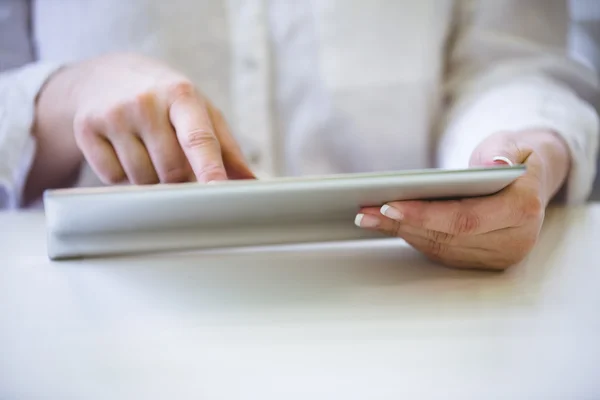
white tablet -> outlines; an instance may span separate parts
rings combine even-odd
[[[64,189],[47,191],[44,196],[48,238],[48,256],[54,259],[235,246],[248,246],[347,240],[381,237],[377,234],[354,226],[355,215],[361,206],[379,206],[394,200],[454,198],[490,195],[503,189],[526,171],[524,166],[500,166],[488,168],[457,170],[426,170],[368,174],[354,174],[317,177],[245,181],[230,181],[209,185],[194,183]]]

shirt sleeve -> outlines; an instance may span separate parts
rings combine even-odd
[[[24,185],[35,154],[35,141],[31,133],[34,119],[36,98],[41,88],[46,81],[60,66],[55,64],[37,63],[32,63],[23,67],[0,73],[0,209],[19,208]]]
[[[527,0],[498,0],[492,1],[462,0],[456,10],[456,27],[449,45],[445,92],[448,106],[441,122],[441,135],[438,142],[437,162],[441,168],[466,168],[474,148],[488,136],[499,131],[514,131],[539,128],[552,130],[560,134],[569,147],[572,161],[566,189],[566,200],[570,203],[579,203],[587,200],[595,176],[599,129],[598,115],[588,101],[598,90],[598,80],[592,70],[569,58],[567,46],[569,18],[567,1]]]

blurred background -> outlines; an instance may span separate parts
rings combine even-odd
[[[600,0],[571,0],[571,13],[573,23],[571,29],[570,45],[573,56],[585,63],[591,66],[596,70],[600,80]],[[591,200],[600,200],[600,174],[597,174],[593,192],[592,191]],[[593,102],[600,112],[600,98],[596,98]],[[599,156],[598,165],[600,170],[600,158]]]

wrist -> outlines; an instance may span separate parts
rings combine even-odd
[[[73,120],[77,102],[77,93],[80,81],[75,66],[64,66],[51,75],[41,89],[36,100],[35,116],[33,130],[33,134],[36,138],[38,144],[56,140],[56,146],[61,146],[58,153],[62,157],[77,157],[79,152],[73,134]]]
[[[77,90],[78,80],[75,76],[73,67],[67,66],[58,70],[50,76],[40,90],[36,99],[34,120],[32,134],[36,142],[36,153],[27,180],[24,196],[25,202],[33,201],[39,197],[45,189],[68,186],[75,179],[82,161],[83,157],[75,141],[73,133],[73,118],[76,102],[75,91]]]

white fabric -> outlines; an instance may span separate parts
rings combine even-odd
[[[446,168],[466,166],[472,149],[486,136],[499,130],[535,127],[553,129],[563,136],[571,149],[573,164],[568,185],[568,201],[579,202],[587,197],[595,171],[593,160],[597,151],[598,119],[587,103],[577,96],[597,84],[591,72],[567,58],[566,43],[568,24],[567,1],[524,0],[372,0],[323,0],[316,2],[277,0],[164,0],[43,0],[35,3],[33,24],[39,59],[64,64],[112,51],[135,51],[165,60],[186,74],[224,111],[252,164],[263,176],[390,170],[438,166]],[[84,168],[79,185],[99,185],[89,169]],[[20,121],[21,130],[10,135],[29,135],[25,119]],[[5,185],[8,191],[19,190],[18,184]],[[2,146],[2,154],[15,151],[9,146]],[[5,95],[0,110],[8,108],[7,100]],[[20,80],[12,85],[30,85]],[[9,134],[0,129],[0,138]]]
[[[0,74],[0,209],[20,207],[21,196],[27,175],[32,162],[35,151],[35,142],[29,133],[34,120],[35,106],[35,99],[40,88],[46,80],[59,66],[52,63],[36,63],[20,69]]]

